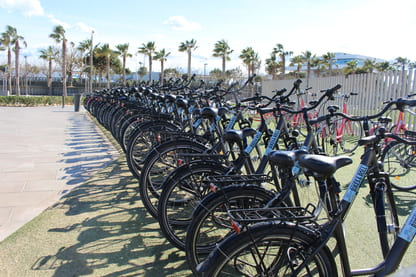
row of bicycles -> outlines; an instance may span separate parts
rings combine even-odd
[[[161,232],[177,248],[185,251],[187,263],[195,276],[337,276],[342,274],[346,276],[366,275],[383,276],[391,273],[397,269],[416,233],[416,206],[409,214],[405,223],[400,225],[394,194],[396,190],[409,191],[416,187],[412,181],[416,143],[415,133],[393,124],[393,120],[385,115],[394,110],[403,112],[416,106],[416,101],[409,98],[389,99],[379,112],[364,116],[347,115],[345,105],[341,108],[332,103],[338,96],[346,101],[354,94],[340,95],[340,85],[310,95],[314,100],[299,105],[299,95],[310,93],[300,89],[302,81],[297,79],[289,91],[284,89],[274,91],[272,96],[257,94],[247,98],[241,98],[241,91],[249,85],[253,77],[243,84],[235,83],[226,86],[220,82],[209,86],[192,78],[165,81],[163,85],[157,84],[98,91],[84,98],[84,108],[109,130],[125,152],[128,165],[133,177],[137,178],[140,197],[146,210],[159,222]],[[376,268],[355,270],[351,269],[344,229],[344,223],[361,187],[367,182],[375,216],[380,248],[384,259]],[[353,163],[350,153],[362,153],[358,167],[345,191],[336,177],[337,170]],[[335,240],[338,263],[329,242]]]

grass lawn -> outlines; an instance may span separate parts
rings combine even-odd
[[[122,154],[119,159],[97,174],[87,182],[71,191],[57,203],[46,210],[37,217],[0,243],[0,276],[168,276],[187,276],[191,274],[187,267],[184,253],[171,246],[161,235],[158,223],[145,211],[139,198],[136,181],[132,176]],[[363,268],[376,265],[381,259],[375,228],[375,221],[368,195],[368,186],[363,186],[346,221],[346,231],[351,261],[353,268]],[[397,200],[400,214],[405,216],[416,203],[415,193],[397,193]],[[355,163],[339,171],[337,176],[343,185],[350,181],[357,167],[360,154],[356,152],[353,156]],[[416,262],[416,242],[409,249],[402,265],[407,266]]]

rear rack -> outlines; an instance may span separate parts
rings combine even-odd
[[[248,183],[253,184],[260,184],[266,182],[270,182],[273,180],[270,176],[262,174],[240,175],[234,175],[230,174],[232,175],[219,175],[207,176],[203,182],[208,184],[209,185],[213,184],[216,186],[224,186],[234,184]]]
[[[304,222],[312,222],[316,217],[315,212],[316,208],[313,204],[309,204],[305,207],[281,207],[263,208],[241,209],[231,209],[227,212],[232,220],[241,224],[245,225],[249,223],[253,223],[267,221]]]

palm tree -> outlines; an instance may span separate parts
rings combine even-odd
[[[59,52],[59,51],[51,46],[47,47],[49,48],[41,49],[40,52],[40,58],[45,60],[48,61],[48,69],[47,84],[49,91],[49,95],[52,95],[52,64],[53,60],[55,60]]]
[[[316,76],[319,77],[320,77],[321,72],[326,69],[326,65],[324,61],[321,59],[317,57],[313,58],[311,66],[316,68]]]
[[[7,76],[8,90],[11,95],[12,93],[12,77],[11,73],[12,67],[12,49],[13,43],[11,42],[12,38],[12,33],[16,29],[8,25],[6,27],[6,31],[1,34],[1,43],[6,49],[7,47],[7,55],[8,59],[7,66]]]
[[[346,63],[346,67],[343,68],[343,70],[346,75],[355,74],[357,70],[358,62],[355,60],[351,60]]]
[[[152,56],[156,49],[155,46],[155,42],[153,41],[151,41],[146,44],[144,42],[141,47],[140,46],[138,52],[148,56],[149,60],[149,82],[153,81],[152,80],[152,62],[153,56]]]
[[[20,50],[21,49],[20,45],[20,41],[22,41],[25,47],[27,46],[26,42],[25,42],[23,37],[18,35],[17,32],[16,28],[10,26],[6,26],[7,30],[6,33],[10,34],[10,44],[14,45],[13,49],[15,56],[15,68],[16,88],[16,95],[20,96],[20,70],[19,66]]]
[[[276,54],[272,53],[270,58],[266,59],[266,66],[267,64],[266,70],[268,74],[272,75],[272,80],[276,80],[277,78],[277,73],[279,66],[281,69],[281,64],[277,61],[277,57]]]
[[[90,51],[91,47],[91,43],[92,43],[91,39],[85,39],[85,40],[80,42],[77,48],[81,53],[81,58],[82,60],[81,65],[81,69],[80,71],[82,75],[84,73],[84,69],[86,68],[88,63],[87,61],[87,57],[86,53],[87,53]]]
[[[410,63],[410,62],[411,61],[406,58],[401,57],[397,57],[395,60],[395,61],[394,65],[402,69],[401,70],[403,73],[404,71],[405,70],[407,65]]]
[[[375,59],[371,59],[367,58],[369,59],[364,60],[363,69],[364,67],[365,71],[370,72],[368,73],[373,73],[374,70],[376,66],[376,61]]]
[[[54,27],[53,32],[48,36],[53,39],[58,43],[62,43],[62,50],[61,54],[62,58],[62,74],[63,90],[62,97],[66,97],[67,95],[67,88],[66,79],[67,81],[66,74],[67,70],[66,65],[66,56],[67,40],[65,36],[65,30],[62,25],[58,25]]]
[[[257,56],[258,59],[258,54],[256,53],[252,47],[247,47],[241,51],[241,53],[239,57],[243,60],[243,63],[247,66],[248,72],[248,77],[250,77],[254,72],[254,64]]]
[[[329,52],[328,52],[322,56],[323,63],[328,66],[329,76],[332,76],[332,66],[335,62],[335,53]]]
[[[215,57],[221,57],[222,59],[222,73],[223,77],[225,76],[226,68],[226,61],[229,61],[230,59],[229,55],[234,51],[229,47],[228,42],[227,42],[223,39],[224,40],[220,40],[215,43],[213,51],[214,52],[213,55]]]
[[[107,88],[110,88],[110,58],[113,53],[114,55],[114,52],[110,47],[108,43],[104,44],[102,46],[97,49],[97,56],[99,57],[103,57],[105,58],[106,72]]]
[[[290,66],[296,66],[296,77],[298,78],[300,74],[300,70],[302,67],[304,63],[304,60],[302,55],[296,55],[298,56],[294,56],[291,60]]]
[[[164,62],[167,61],[167,57],[172,53],[170,52],[166,52],[166,50],[165,49],[161,49],[160,51],[155,52],[155,56],[153,57],[155,60],[159,60],[161,63],[161,70],[160,81],[163,86],[164,80]]]
[[[116,45],[117,50],[119,51],[115,52],[122,57],[122,62],[123,60],[122,67],[123,84],[124,88],[126,85],[126,63],[127,57],[132,57],[132,54],[128,53],[129,43],[124,43],[126,44],[122,44]]]
[[[281,71],[282,79],[286,78],[285,77],[286,58],[286,56],[290,56],[294,53],[291,51],[285,51],[283,45],[281,44],[276,44],[276,47],[273,48],[273,54],[277,54],[280,58],[282,63],[281,64]]]
[[[187,73],[189,77],[191,74],[191,59],[192,51],[198,48],[197,44],[196,46],[197,41],[193,39],[189,40],[191,41],[186,40],[185,42],[181,42],[179,46],[179,51],[182,52],[187,52],[188,56],[188,69]]]
[[[313,61],[316,57],[317,56],[313,54],[309,51],[304,51],[306,52],[302,52],[302,55],[303,59],[307,66],[307,82],[306,86],[309,87],[309,83],[310,73]]]
[[[376,63],[375,68],[376,68],[378,72],[386,72],[390,70],[391,70],[391,66],[389,62],[387,61],[383,62]]]

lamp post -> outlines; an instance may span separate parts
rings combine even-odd
[[[206,69],[207,63],[204,63],[204,80],[206,83]]]

